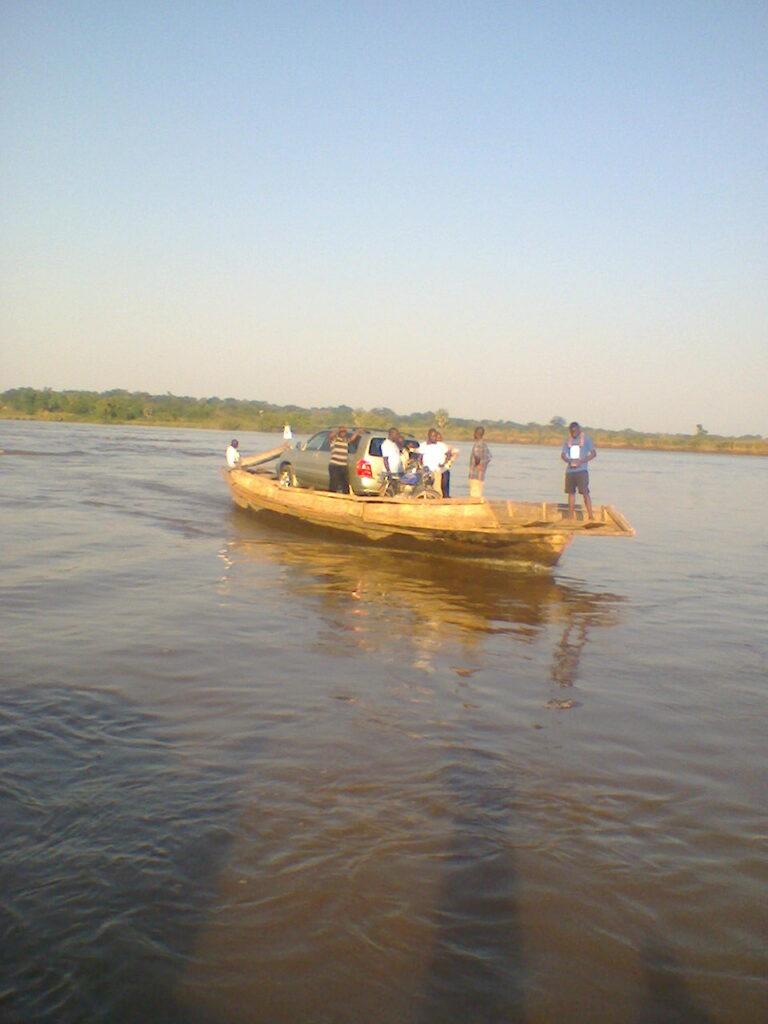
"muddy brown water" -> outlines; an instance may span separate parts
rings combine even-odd
[[[600,452],[592,472],[594,499],[619,506],[639,532],[635,539],[576,539],[555,571],[536,575],[373,548],[283,526],[233,507],[219,473],[228,436],[209,431],[1,422],[0,709],[1,1022],[167,1022],[171,1024],[401,1024],[690,1021],[731,1024],[768,1019],[766,929],[766,708],[768,665],[765,514],[768,460],[660,453]],[[487,493],[527,500],[558,499],[562,483],[557,449],[495,446]],[[273,446],[274,437],[242,434],[246,452]],[[455,494],[465,490],[465,462],[453,469]]]

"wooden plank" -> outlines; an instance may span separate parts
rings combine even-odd
[[[255,466],[263,464],[278,458],[290,445],[283,444],[275,448],[262,453],[241,458],[239,465],[242,468],[250,466]]]

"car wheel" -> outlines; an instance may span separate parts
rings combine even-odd
[[[280,466],[278,473],[278,481],[281,487],[297,487],[297,479],[290,463],[285,463]]]

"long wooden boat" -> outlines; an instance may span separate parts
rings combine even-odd
[[[238,468],[223,471],[233,498],[241,508],[268,512],[324,528],[346,532],[368,540],[426,547],[436,554],[479,555],[545,566],[553,566],[576,535],[632,537],[635,532],[624,516],[611,506],[597,506],[594,519],[568,518],[566,506],[556,503],[536,503],[466,497],[427,500],[403,497],[366,497],[284,486],[263,471],[265,462],[279,454],[281,449],[246,458]]]

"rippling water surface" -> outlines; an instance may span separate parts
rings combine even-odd
[[[209,1024],[424,1024],[588,1021],[736,1024],[768,1019],[766,929],[766,532],[767,460],[602,451],[592,473],[594,498],[619,506],[639,530],[636,539],[578,538],[553,573],[529,575],[376,549],[281,526],[233,508],[219,473],[226,437],[216,432],[4,422],[0,426],[2,562],[0,660],[0,1022]],[[488,493],[534,500],[558,497],[562,478],[556,449],[496,446]],[[274,437],[240,435],[243,451],[271,447]],[[454,472],[456,493],[463,492],[462,464]]]

